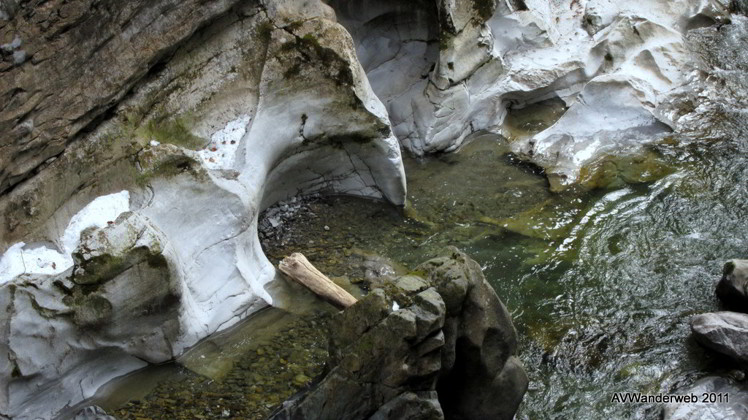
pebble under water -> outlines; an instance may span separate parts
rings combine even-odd
[[[689,338],[689,316],[718,308],[713,289],[725,258],[746,257],[748,224],[748,167],[742,160],[745,152],[739,142],[693,143],[683,146],[664,143],[648,149],[670,168],[659,180],[638,183],[612,182],[609,187],[550,194],[547,182],[537,168],[519,163],[508,153],[506,139],[484,134],[455,154],[437,156],[426,161],[407,160],[410,208],[404,213],[384,203],[350,197],[319,197],[296,207],[295,213],[281,222],[264,241],[266,253],[274,264],[293,252],[302,252],[322,271],[342,283],[360,283],[367,275],[361,261],[384,257],[394,262],[395,271],[405,273],[449,245],[456,245],[480,263],[487,278],[512,313],[520,338],[520,355],[530,378],[530,387],[517,418],[658,418],[659,406],[610,403],[614,392],[672,393],[714,370],[728,370]],[[146,396],[111,411],[121,418],[264,418],[276,404],[292,395],[323,369],[326,338],[322,328],[281,330],[268,334],[261,358],[254,346],[228,368],[229,373],[214,380],[179,367],[175,379],[164,381]],[[288,315],[294,325],[306,317]],[[247,341],[257,340],[257,333],[246,333]],[[316,347],[317,353],[293,351]],[[212,359],[226,358],[217,352]]]
[[[487,278],[511,312],[520,337],[519,354],[531,380],[517,419],[562,419],[659,418],[661,408],[654,404],[622,404],[610,402],[615,392],[672,393],[709,374],[737,368],[699,347],[690,337],[689,320],[693,314],[719,309],[713,290],[725,259],[748,257],[748,155],[742,110],[716,106],[721,122],[713,127],[714,136],[679,135],[665,138],[641,150],[636,156],[612,156],[585,170],[585,187],[550,194],[547,180],[538,168],[518,162],[508,151],[507,140],[496,135],[479,135],[457,153],[433,156],[421,161],[406,159],[410,203],[404,212],[380,202],[348,197],[315,198],[293,206],[293,212],[278,212],[263,236],[264,250],[274,264],[291,252],[302,252],[321,270],[348,287],[351,283],[365,285],[366,276],[388,274],[383,258],[392,261],[393,272],[405,273],[449,245],[456,245],[481,264]],[[173,365],[151,374],[159,379],[140,380],[141,395],[118,400],[112,397],[105,407],[120,418],[263,418],[280,402],[323,371],[326,311],[318,306],[310,316],[273,312],[263,325],[277,325],[266,330],[239,327],[239,331],[201,347],[195,358],[181,361],[186,368]],[[526,135],[544,128],[562,113],[556,101],[511,115],[516,135]],[[740,72],[725,64],[724,85],[744,96],[748,90],[747,65]],[[737,51],[729,43],[741,43],[747,32],[743,26],[733,40],[726,36],[720,49],[712,48],[704,54]],[[717,62],[748,62],[747,57],[716,57]],[[704,34],[703,46],[715,43]],[[218,365],[215,370],[205,370],[205,363]],[[691,40],[698,50],[698,36]]]
[[[660,406],[610,403],[614,392],[671,393],[716,370],[728,370],[689,338],[689,316],[718,308],[713,290],[725,258],[746,257],[748,196],[744,180],[748,179],[748,167],[734,164],[741,152],[735,143],[695,143],[684,147],[663,143],[648,150],[668,166],[670,174],[654,181],[618,185],[610,188],[550,194],[544,177],[531,167],[519,165],[507,153],[504,139],[483,135],[455,154],[441,156],[425,162],[408,161],[411,208],[406,218],[385,204],[348,197],[323,198],[312,203],[286,227],[285,244],[268,252],[273,260],[296,250],[305,253],[313,263],[334,276],[347,276],[353,283],[362,275],[351,270],[355,255],[382,255],[410,270],[446,245],[457,245],[480,263],[486,277],[511,311],[520,337],[520,354],[530,378],[530,387],[517,418],[658,418]]]

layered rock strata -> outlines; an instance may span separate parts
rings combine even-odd
[[[691,123],[683,108],[699,107],[701,92],[697,83],[704,71],[688,50],[684,36],[687,31],[729,19],[729,1],[649,1],[632,5],[607,0],[519,1],[420,1],[406,7],[394,1],[330,1],[355,39],[359,56],[377,94],[387,106],[396,134],[404,146],[416,154],[457,150],[468,135],[482,129],[513,135],[504,124],[508,111],[553,98],[562,98],[568,109],[554,125],[536,135],[516,139],[511,148],[519,155],[546,168],[554,190],[561,190],[579,179],[580,169],[609,153],[632,152],[636,147],[662,139],[667,134]]]
[[[452,247],[442,255],[421,265],[418,269],[425,277],[405,276],[385,285],[385,289],[376,289],[356,304],[342,312],[332,324],[329,371],[309,389],[286,403],[271,417],[275,419],[400,419],[404,418],[435,419],[451,418],[458,419],[512,419],[528,386],[528,379],[516,355],[516,332],[506,309],[483,276],[479,265]]]
[[[274,300],[275,271],[263,254],[257,238],[257,215],[267,206],[300,193],[338,193],[383,198],[402,206],[406,197],[399,142],[415,154],[457,150],[468,135],[479,130],[502,131],[505,116],[514,109],[551,98],[561,98],[569,109],[553,126],[532,137],[514,139],[514,151],[546,167],[553,189],[563,189],[578,178],[580,168],[605,153],[653,141],[670,131],[702,126],[701,103],[709,98],[707,66],[691,67],[682,34],[727,18],[729,4],[718,1],[649,1],[632,6],[606,0],[529,0],[383,1],[258,0],[205,2],[164,0],[109,3],[98,0],[23,2],[11,0],[0,2],[0,244],[0,301],[7,314],[0,339],[0,415],[17,418],[46,417],[91,395],[102,382],[148,363],[168,360],[211,333],[224,329]],[[165,327],[156,333],[142,331],[117,316],[130,306],[125,301],[141,302]],[[153,296],[140,287],[128,289],[114,285],[137,276],[157,282]],[[41,403],[37,396],[62,383],[63,391]],[[108,323],[105,335],[87,334],[86,327]],[[138,350],[129,343],[140,340],[149,344]]]
[[[400,151],[383,105],[373,93],[356,58],[352,40],[329,7],[317,1],[219,2],[181,5],[169,1],[102,4],[95,2],[4,3],[0,36],[20,39],[2,47],[25,52],[25,59],[12,61],[3,53],[2,91],[6,98],[0,119],[4,131],[13,134],[3,143],[0,206],[1,215],[0,301],[4,312],[0,345],[0,415],[16,419],[53,417],[57,411],[89,397],[106,381],[145,365],[173,359],[202,338],[232,325],[273,301],[275,269],[264,256],[257,237],[257,216],[265,206],[300,193],[341,193],[388,199],[396,205],[404,204],[405,186]]]

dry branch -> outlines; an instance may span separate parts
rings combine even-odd
[[[357,299],[340,287],[314,267],[302,253],[295,253],[283,259],[279,264],[279,270],[310,290],[317,295],[339,308],[344,309],[356,303]]]

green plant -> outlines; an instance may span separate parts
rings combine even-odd
[[[484,22],[488,20],[492,17],[495,7],[494,0],[473,0],[473,8],[478,14],[478,15]]]
[[[272,23],[268,21],[264,21],[257,26],[257,37],[267,44],[272,38],[272,33],[274,28]]]
[[[162,143],[168,143],[190,149],[197,149],[203,147],[207,141],[195,135],[187,128],[187,124],[183,118],[173,118],[169,119],[163,118],[154,118],[146,124],[143,128],[142,134],[147,137],[154,139]]]

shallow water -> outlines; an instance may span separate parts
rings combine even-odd
[[[551,194],[542,173],[508,156],[505,139],[483,134],[455,154],[438,156],[424,161],[407,160],[410,207],[405,213],[380,202],[347,197],[325,197],[309,204],[307,209],[282,226],[288,233],[283,241],[266,242],[266,251],[274,263],[292,252],[302,252],[324,272],[356,283],[366,275],[356,266],[355,259],[379,254],[401,265],[398,271],[405,272],[436,254],[444,245],[456,245],[481,263],[484,273],[512,313],[520,338],[520,354],[530,378],[530,387],[517,418],[657,418],[658,406],[617,404],[609,401],[615,392],[671,393],[716,369],[727,369],[689,339],[689,316],[718,308],[713,289],[725,259],[746,256],[748,248],[748,168],[743,157],[746,151],[739,141],[656,146],[649,150],[670,165],[671,173],[657,180],[602,189]],[[259,359],[254,346],[250,350],[207,352],[208,360],[230,360],[227,377],[209,381],[210,369],[201,376],[184,369],[168,372],[171,377],[148,395],[113,412],[123,418],[134,418],[141,414],[212,413],[210,407],[250,418],[263,418],[276,404],[303,386],[273,388],[294,378],[278,359]],[[299,357],[297,370],[309,379],[322,370],[323,354],[305,358],[288,352],[287,358]],[[238,411],[240,396],[253,396],[257,403],[244,411]],[[265,341],[302,342],[301,338],[276,333]],[[324,349],[324,333],[303,339]],[[259,335],[246,334],[254,344]],[[283,373],[284,381],[269,380]],[[258,363],[267,365],[259,372]]]
[[[481,135],[457,153],[439,156],[423,161],[407,160],[410,205],[406,214],[384,203],[349,197],[320,198],[280,227],[287,231],[283,241],[267,241],[265,250],[273,263],[292,252],[302,252],[325,273],[344,281],[359,282],[365,275],[355,261],[381,255],[399,264],[398,272],[408,272],[449,244],[461,248],[482,265],[485,274],[513,315],[520,338],[520,354],[530,378],[530,387],[517,418],[535,419],[554,418],[657,418],[659,406],[610,403],[613,392],[669,393],[716,369],[726,369],[689,339],[689,316],[718,307],[713,291],[725,259],[747,256],[748,233],[748,166],[744,161],[745,152],[739,142],[693,143],[686,145],[659,145],[648,150],[670,165],[671,173],[655,181],[593,190],[551,194],[544,176],[536,168],[521,164],[508,155],[506,141],[495,135]],[[154,410],[170,412],[162,406],[186,391],[192,393],[196,401],[213,398],[214,406],[225,404],[226,385],[220,379],[215,384],[183,369],[176,385],[163,385],[142,401],[154,401],[150,407],[132,403],[115,413],[127,418]],[[244,383],[241,393],[272,399],[251,418],[262,418],[282,396],[288,397],[295,389],[280,392]],[[233,376],[262,382],[273,376],[277,360],[265,359],[267,372],[252,372],[257,362],[236,363]],[[308,376],[321,372],[323,356],[309,362]],[[316,336],[321,349],[325,342],[324,334]],[[221,360],[220,352],[208,358]]]
[[[507,141],[497,135],[480,135],[456,154],[434,156],[422,161],[406,159],[410,204],[404,213],[383,203],[349,197],[331,197],[315,200],[277,229],[283,233],[264,241],[265,251],[274,263],[292,252],[303,252],[316,266],[339,281],[357,283],[369,275],[361,261],[376,261],[373,254],[391,259],[400,274],[409,271],[447,245],[456,245],[474,258],[513,315],[520,339],[519,353],[530,378],[530,388],[518,414],[518,419],[577,419],[658,418],[660,406],[616,403],[610,402],[614,392],[673,393],[707,374],[736,368],[700,348],[690,337],[689,319],[692,314],[719,309],[713,290],[725,259],[748,257],[748,150],[743,110],[734,104],[735,95],[748,93],[747,58],[714,56],[710,59],[728,70],[713,74],[725,89],[724,102],[709,105],[717,119],[701,133],[686,133],[645,149],[645,160],[611,157],[605,173],[587,184],[595,189],[549,193],[547,180],[537,168],[517,162],[508,152]],[[171,400],[187,391],[187,400],[207,399],[209,406],[224,397],[223,382],[183,370],[155,374],[173,378],[140,400]],[[231,352],[212,352],[211,360],[232,360],[223,376],[265,383],[284,363],[265,357],[261,373],[255,346]],[[542,129],[564,111],[557,102],[532,106],[509,116],[510,139]],[[736,29],[725,27],[726,36],[705,33],[692,36],[693,49],[707,55],[734,50],[745,42],[748,23],[736,18]],[[252,416],[259,418],[294,389],[262,389],[245,381],[234,387],[257,404],[266,401]],[[302,334],[303,342],[281,329],[264,337],[276,353],[283,342],[323,348],[324,334]],[[321,352],[298,360],[309,377],[323,368]],[[132,404],[114,413],[132,417],[144,412]],[[257,340],[249,332],[245,340]],[[720,49],[708,47],[719,42]]]
[[[311,205],[313,215],[291,227],[300,238],[270,252],[271,256],[297,251],[308,253],[311,261],[334,275],[358,275],[347,271],[346,254],[352,252],[381,254],[411,269],[447,245],[457,245],[480,263],[486,276],[511,311],[520,337],[520,355],[532,381],[518,418],[657,418],[659,407],[610,403],[614,392],[669,393],[716,369],[725,369],[689,339],[689,316],[718,307],[713,291],[725,258],[746,257],[748,238],[748,192],[745,187],[748,171],[737,143],[692,144],[684,147],[661,145],[650,150],[670,164],[674,172],[654,182],[633,184],[609,189],[553,195],[548,193],[545,179],[532,168],[516,164],[506,154],[506,145],[500,137],[483,136],[456,154],[438,157],[425,162],[408,161],[411,208],[406,219],[385,204],[347,197],[327,198]]]

